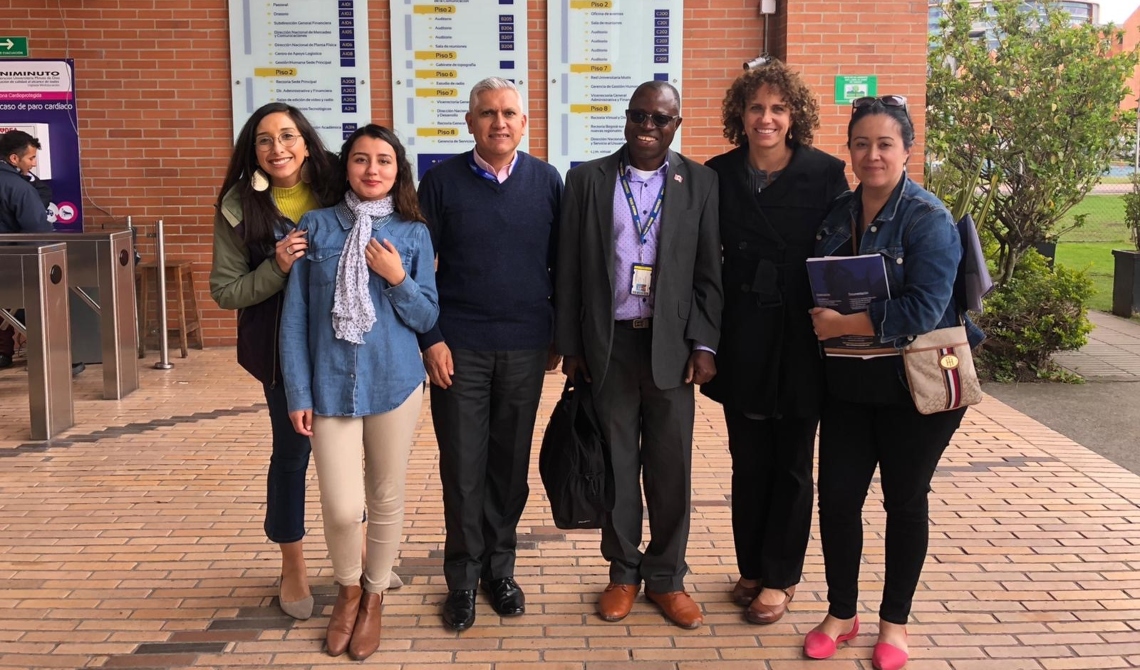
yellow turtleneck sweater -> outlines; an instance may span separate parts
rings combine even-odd
[[[304,214],[321,206],[316,196],[308,184],[300,180],[295,186],[287,188],[271,187],[271,196],[279,211],[296,224]]]

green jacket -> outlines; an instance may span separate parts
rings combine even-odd
[[[250,253],[237,229],[242,223],[243,212],[239,189],[235,185],[224,197],[214,217],[213,263],[210,278],[211,295],[222,309],[242,309],[261,303],[285,289],[288,275],[279,268],[272,254],[252,267]]]

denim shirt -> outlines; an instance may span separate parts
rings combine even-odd
[[[335,207],[311,211],[302,217],[297,229],[309,231],[307,254],[295,262],[289,275],[281,322],[280,343],[281,361],[289,412],[308,409],[321,416],[363,416],[383,413],[398,407],[426,379],[416,335],[427,331],[435,324],[439,311],[434,272],[434,253],[426,224],[401,219],[398,214],[372,220],[372,237],[379,241],[388,239],[401,254],[406,278],[395,287],[369,269],[369,291],[377,319],[359,346],[335,337],[331,319],[338,264],[355,218],[343,202]]]
[[[900,349],[906,346],[916,337],[936,329],[959,325],[959,314],[964,319],[971,347],[984,340],[983,332],[973,324],[954,298],[954,284],[963,251],[962,243],[952,216],[939,198],[905,177],[881,211],[864,231],[858,250],[859,255],[878,253],[884,256],[891,299],[870,304],[868,311],[876,336]],[[834,255],[851,244],[852,222],[857,225],[862,192],[861,188],[838,197],[817,236],[816,256]]]

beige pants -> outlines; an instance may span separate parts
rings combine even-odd
[[[336,417],[314,416],[311,443],[318,477],[324,529],[336,583],[343,585],[361,584],[368,592],[381,593],[388,587],[392,565],[397,555],[402,532],[405,480],[408,457],[423,398],[422,388],[418,388],[397,408],[386,413],[361,417]],[[367,563],[364,567],[362,581],[360,516],[366,504],[367,512]]]

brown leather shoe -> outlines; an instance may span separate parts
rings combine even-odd
[[[634,601],[640,589],[640,585],[610,583],[601,595],[597,603],[597,612],[603,620],[612,622],[621,620],[627,616],[631,610]]]
[[[340,585],[337,597],[326,633],[326,651],[331,656],[339,656],[345,652],[350,643],[358,614],[362,591],[361,586],[357,585],[350,586]]]
[[[752,601],[760,592],[762,588],[759,580],[751,580],[756,582],[756,586],[747,586],[743,584],[745,578],[741,577],[731,591],[731,597],[734,603],[741,607],[748,607]]]
[[[699,607],[685,591],[678,591],[663,593],[656,593],[646,590],[646,597],[659,606],[666,617],[678,626],[687,629],[695,629],[701,626],[703,622],[703,617]]]
[[[784,616],[794,596],[796,587],[792,586],[786,589],[780,589],[786,596],[782,602],[776,605],[765,605],[758,596],[752,601],[744,616],[750,623],[764,625],[775,623]]]
[[[381,618],[382,594],[364,591],[360,601],[359,611],[354,628],[348,650],[350,657],[354,660],[361,661],[366,659],[378,649],[381,633]]]

